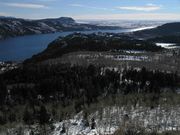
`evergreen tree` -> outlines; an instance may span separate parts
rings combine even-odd
[[[29,125],[33,124],[33,115],[32,117],[33,114],[29,111],[28,107],[26,107],[24,112],[23,115],[23,120],[25,124]]]
[[[96,119],[92,118],[91,123],[91,129],[95,129],[96,125],[95,120]]]
[[[41,106],[40,109],[38,118],[40,126],[41,125],[45,125],[45,124],[49,123],[50,116],[49,115],[45,107],[46,106]]]

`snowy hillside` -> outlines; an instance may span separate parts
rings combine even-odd
[[[122,129],[125,131],[132,130],[135,132],[140,132],[144,130],[147,132],[157,132],[161,133],[165,131],[179,131],[180,123],[180,117],[179,113],[180,111],[180,107],[178,106],[170,107],[172,106],[159,106],[155,108],[143,107],[139,106],[135,107],[131,106],[121,106],[123,107],[117,106],[111,106],[103,109],[101,108],[95,112],[91,114],[87,118],[84,118],[84,113],[82,112],[79,113],[72,118],[71,119],[63,120],[62,122],[58,122],[53,124],[54,126],[53,130],[47,130],[48,135],[103,135],[110,135],[114,134],[117,130]],[[36,134],[40,133],[41,132],[36,129],[39,129],[35,126],[32,126],[30,129],[26,127],[23,131],[25,135],[30,135],[32,132]],[[11,130],[10,133],[16,135],[17,131],[15,130]]]
[[[141,107],[135,108],[132,105],[130,108],[126,107],[122,107],[115,106],[111,107],[108,107],[99,111],[95,112],[97,113],[92,114],[88,117],[90,121],[94,118],[95,120],[96,125],[95,129],[91,129],[91,126],[89,127],[85,127],[83,121],[81,113],[74,117],[74,119],[67,120],[62,122],[58,123],[55,124],[56,127],[54,133],[53,131],[53,135],[59,135],[62,130],[63,124],[65,124],[69,135],[85,135],[83,134],[90,135],[98,135],[102,134],[107,135],[112,134],[117,130],[120,128],[124,127],[128,128],[133,127],[140,131],[141,128],[145,128],[147,132],[159,131],[157,132],[169,131],[173,130],[174,131],[179,130],[180,124],[180,117],[179,113],[180,109],[179,107],[168,108],[162,107],[158,107],[153,109]],[[91,125],[91,121],[90,124]]]

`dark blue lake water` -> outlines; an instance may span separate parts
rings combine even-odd
[[[74,33],[72,32],[57,32],[59,33],[44,34],[36,35],[20,36],[22,37],[9,38],[5,40],[1,40],[0,43],[0,61],[21,61],[31,57],[35,54],[36,54],[44,50],[48,45],[51,42],[60,36],[64,36]],[[124,29],[120,29],[122,30],[110,30],[92,31],[84,31],[80,33],[84,33],[89,34],[91,33],[96,32],[105,32],[118,33],[129,32],[133,30]]]

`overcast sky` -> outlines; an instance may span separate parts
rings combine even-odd
[[[121,20],[119,19],[130,20],[180,20],[180,0],[0,0],[0,16],[10,16],[30,19],[51,18],[64,16],[71,17],[75,19],[96,19]]]

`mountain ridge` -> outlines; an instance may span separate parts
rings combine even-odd
[[[11,37],[27,35],[34,34],[38,34],[51,33],[65,31],[74,31],[89,30],[108,29],[120,29],[120,27],[106,26],[99,26],[88,24],[81,24],[76,22],[73,18],[67,17],[51,18],[35,20],[31,20],[19,18],[15,18],[3,17],[1,18],[0,19],[0,39],[3,39]]]

